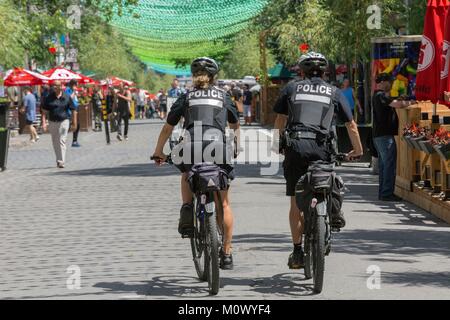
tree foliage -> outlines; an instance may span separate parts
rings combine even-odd
[[[28,27],[25,17],[16,11],[13,2],[9,0],[0,0],[0,64],[8,68],[23,64],[25,51],[24,48],[30,35],[30,30]]]
[[[61,35],[70,35],[70,46],[79,50],[78,61],[83,69],[89,69],[101,76],[113,75],[133,80],[145,70],[145,66],[132,54],[130,49],[120,35],[109,26],[108,21],[115,14],[121,15],[124,10],[132,10],[139,0],[89,0],[77,2],[72,0],[22,0],[16,1],[0,0],[0,41],[2,45],[0,49],[0,63],[7,67],[23,65],[27,56],[29,61],[34,60],[41,68],[48,68],[54,66],[56,57],[47,50],[56,43]],[[69,24],[74,4],[80,11],[80,26],[75,28]]]
[[[309,44],[312,50],[321,51],[335,61],[348,63],[353,60],[366,61],[370,58],[370,43],[372,37],[394,35],[399,26],[406,25],[409,19],[410,30],[416,32],[420,31],[426,6],[425,1],[413,0],[411,8],[406,6],[404,0],[310,0],[306,1],[292,0],[273,0],[261,17],[255,21],[261,30],[270,30],[269,43],[279,59],[291,64],[295,62],[299,55],[298,45],[305,42]],[[368,29],[368,20],[371,15],[367,9],[373,5],[377,5],[381,10],[381,29]]]
[[[246,76],[254,76],[261,75],[262,71],[261,70],[260,60],[261,58],[260,53],[259,34],[253,30],[248,30],[241,33],[234,40],[233,48],[228,55],[224,57],[222,66],[223,72],[223,77],[227,78],[240,79]],[[267,56],[267,65],[270,67],[275,64],[274,56],[269,52]]]

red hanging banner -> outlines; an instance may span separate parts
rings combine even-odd
[[[443,49],[441,67],[441,87],[440,85],[441,102],[445,104],[450,107],[450,103],[446,103],[442,97],[445,92],[450,92],[450,79],[449,75],[450,59],[450,8],[447,12],[445,24],[444,35]]]
[[[438,103],[441,99],[441,83],[442,59],[444,36],[445,22],[449,5],[449,0],[428,0],[427,9],[425,20],[424,31],[419,59],[416,87],[416,96],[417,100],[422,101],[430,100],[434,103]]]

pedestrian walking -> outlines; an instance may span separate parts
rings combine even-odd
[[[70,127],[70,119],[72,119],[72,127],[77,128],[77,110],[71,97],[63,91],[61,81],[55,81],[52,91],[45,100],[44,109],[49,111],[49,129],[52,139],[53,146],[56,157],[57,167],[60,168],[64,168],[66,161],[66,145],[67,137]]]
[[[235,82],[232,82],[231,84],[231,88],[230,90],[232,99],[236,105],[238,109],[240,118],[244,112],[243,103],[243,92]]]
[[[178,98],[184,93],[182,89],[179,86],[179,80],[175,78],[172,82],[171,87],[168,92],[168,94],[167,94],[169,98]]]
[[[43,107],[45,103],[45,100],[51,92],[50,87],[51,86],[45,85],[43,86],[42,87],[40,101],[40,105],[41,123],[41,127],[42,133],[48,132],[47,131],[48,110],[47,112]]]
[[[244,86],[243,99],[244,117],[245,121],[245,125],[247,125],[251,126],[252,122],[252,109],[253,95],[248,84]]]
[[[24,112],[26,116],[26,128],[29,130],[30,134],[30,140],[33,144],[39,140],[39,137],[35,128],[33,124],[36,120],[36,108],[37,100],[35,96],[32,92],[30,87],[26,87],[24,90],[25,92],[25,96],[23,100],[23,107],[22,112]]]
[[[117,96],[114,87],[110,86],[108,89],[108,92],[106,98],[106,107],[107,111],[108,119],[110,123],[110,132],[117,132]]]
[[[147,97],[144,90],[143,89],[139,89],[136,96],[137,112],[138,115],[137,118],[142,120],[145,119],[145,107],[147,103]]]
[[[102,130],[102,105],[103,95],[99,87],[97,86],[93,89],[93,93],[91,99],[92,106],[93,110],[95,127],[94,131],[97,132],[101,132]]]
[[[350,86],[350,80],[346,78],[345,78],[342,85],[342,89],[341,90],[344,95],[346,98],[351,108],[352,114],[355,115],[355,106],[356,108],[357,106],[359,115],[362,116],[364,111],[363,110],[359,101],[356,96],[354,89]]]
[[[149,119],[153,119],[158,115],[157,108],[157,104],[155,99],[148,99],[148,105],[147,118]]]
[[[128,88],[128,87],[121,83],[119,88],[119,92],[117,93],[118,103],[118,124],[117,122],[118,129],[118,133],[117,138],[119,141],[123,141],[122,134],[122,120],[124,123],[124,135],[125,141],[128,141],[129,122],[131,115],[131,110],[130,106],[132,101],[132,97],[131,93]]]
[[[161,120],[162,120],[166,119],[167,111],[168,96],[164,90],[163,90],[159,93],[161,93],[158,99],[160,115]]]
[[[78,113],[79,103],[77,93],[77,81],[75,80],[70,80],[65,91],[66,94],[70,97],[77,112],[72,114],[69,110],[69,115],[72,117],[77,117],[77,119],[75,119],[74,123],[78,124],[77,125],[74,129],[73,134],[73,138],[72,147],[76,147],[76,148],[80,147],[78,140],[80,130],[79,111]]]

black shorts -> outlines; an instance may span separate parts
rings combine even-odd
[[[293,141],[293,146],[288,148],[287,148],[283,165],[284,171],[284,176],[287,182],[286,189],[286,195],[290,197],[295,196],[296,185],[301,177],[306,174],[309,166],[311,162],[322,160],[323,161],[331,161],[331,157],[330,148],[325,144],[318,143],[315,140],[303,139]]]
[[[26,125],[33,125],[34,122],[32,121],[26,120]]]
[[[144,112],[145,110],[145,106],[144,105],[141,105],[137,106],[137,111],[140,112]]]
[[[167,112],[167,105],[160,105],[159,108],[160,112],[168,113]]]

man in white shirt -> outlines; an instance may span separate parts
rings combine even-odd
[[[139,119],[145,119],[145,107],[147,103],[147,98],[144,90],[143,89],[139,89],[138,94],[137,92],[136,100],[138,116]]]

